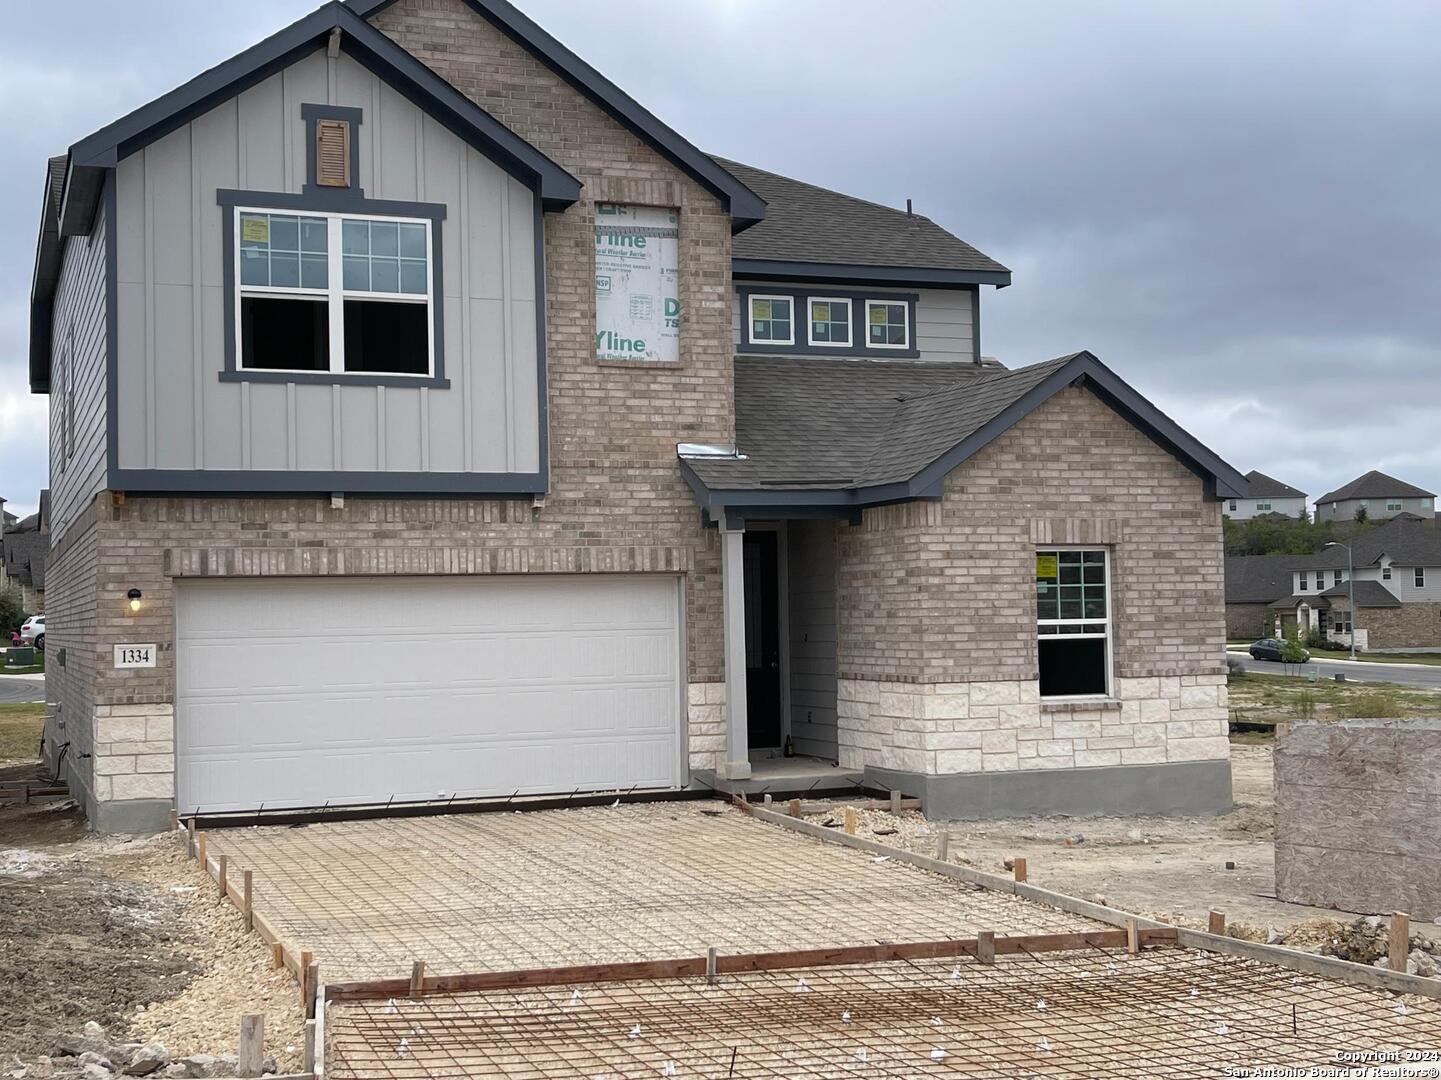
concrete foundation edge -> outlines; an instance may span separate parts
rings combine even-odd
[[[1232,807],[1231,769],[1228,759],[1160,764],[963,774],[929,775],[867,766],[865,783],[922,798],[925,815],[932,820],[970,820],[1053,815],[1210,815],[1228,812]]]

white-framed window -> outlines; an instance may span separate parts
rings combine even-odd
[[[1424,567],[1419,566],[1414,568],[1414,584],[1417,589],[1425,588],[1426,582],[1426,575]]]
[[[1386,510],[1389,512],[1399,512],[1402,508],[1402,503],[1401,499],[1392,499],[1388,498],[1386,502]]]
[[[1306,592],[1309,588],[1309,573],[1305,571],[1300,571],[1298,581],[1298,592]]]
[[[428,377],[435,371],[433,222],[428,219],[312,211],[283,212],[257,207],[235,208],[236,368],[241,371],[315,372]]]
[[[910,349],[909,305],[902,301],[878,300],[867,300],[865,304],[866,310],[866,345],[871,348]]]
[[[1036,551],[1036,586],[1039,681],[1041,697],[1071,697],[1104,696],[1110,693],[1112,657],[1109,555],[1105,549],[1057,548]]]
[[[1391,566],[1387,565],[1382,567],[1381,576],[1383,580],[1388,581],[1392,580],[1392,571]]]
[[[852,345],[852,301],[846,298],[828,297],[809,297],[807,301],[808,309],[808,343],[813,346],[828,347],[848,347]]]
[[[749,341],[754,344],[795,345],[794,311],[794,299],[787,296],[752,294],[748,300]]]
[[[1270,512],[1272,508],[1272,505],[1270,501],[1258,501],[1256,505],[1257,512]]]
[[[1235,512],[1237,509],[1237,500],[1231,499],[1228,503],[1228,510],[1231,512]]]

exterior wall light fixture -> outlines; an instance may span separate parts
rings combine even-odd
[[[137,588],[131,588],[127,593],[130,610],[136,613],[140,608],[140,603],[142,596],[141,590]]]

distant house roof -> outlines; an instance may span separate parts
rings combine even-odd
[[[1368,499],[1394,497],[1434,497],[1434,493],[1378,471],[1372,470],[1337,489],[1320,496],[1316,501],[1318,505],[1354,499]]]
[[[1345,599],[1349,597],[1351,586],[1354,585],[1355,602],[1357,607],[1401,607],[1403,602],[1378,582],[1370,580],[1359,579],[1353,582],[1338,584],[1320,594],[1324,597]]]
[[[49,537],[38,529],[34,523],[38,521],[38,515],[32,515],[0,537],[0,546],[3,550],[3,559],[7,576],[24,585],[36,588],[44,588],[44,569],[49,546]]]
[[[1249,498],[1305,498],[1305,493],[1298,489],[1273,478],[1256,470],[1252,470],[1245,475],[1249,486]]]
[[[1352,563],[1357,566],[1376,565],[1384,556],[1400,566],[1441,566],[1441,527],[1422,519],[1409,515],[1393,519],[1343,542],[1350,545]],[[1349,563],[1345,547],[1334,546],[1314,555],[1292,557],[1292,567],[1299,569],[1314,567],[1342,569]]]
[[[1273,609],[1291,609],[1305,602],[1309,607],[1325,609],[1330,607],[1329,602],[1324,598],[1324,594],[1313,593],[1305,594],[1289,594],[1270,603],[1269,607]]]
[[[732,252],[737,275],[842,280],[856,275],[861,268],[868,268],[867,278],[919,284],[1010,284],[1010,270],[924,216],[889,207],[719,157],[717,161],[767,201],[766,219],[734,237]]]
[[[1200,476],[1217,498],[1245,492],[1245,479],[1137,393],[1087,351],[1012,371],[978,366],[797,358],[736,357],[735,366],[737,451],[740,456],[681,456],[681,468],[702,506],[712,514],[742,508],[756,515],[766,506],[854,508],[907,499],[939,497],[947,473],[1064,388],[1085,385]]]
[[[1295,556],[1283,555],[1253,555],[1249,556],[1229,556],[1224,559],[1225,604],[1246,604],[1269,603],[1290,594]]]

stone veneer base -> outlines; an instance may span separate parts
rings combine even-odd
[[[947,821],[1054,815],[1210,815],[1224,813],[1232,809],[1232,780],[1229,760],[1212,760],[1149,765],[1029,770],[992,773],[932,775],[872,767],[865,768],[866,783],[887,789],[900,789],[906,796],[921,797],[927,819]]]

